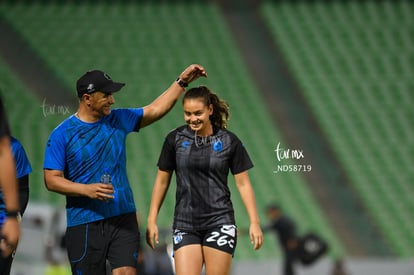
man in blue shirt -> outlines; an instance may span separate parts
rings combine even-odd
[[[186,68],[164,93],[147,106],[140,108],[117,109],[111,110],[111,105],[115,103],[113,94],[121,89],[125,84],[113,81],[106,73],[96,70],[87,72],[77,82],[77,94],[80,101],[78,111],[64,121],[51,133],[45,150],[44,172],[46,188],[51,191],[66,195],[67,223],[66,241],[69,258],[73,274],[106,274],[106,259],[110,263],[113,274],[136,274],[136,266],[139,249],[139,233],[133,194],[127,178],[126,165],[125,138],[131,132],[136,132],[158,120],[172,108],[189,83],[207,74],[202,66],[194,64]],[[101,178],[105,172],[110,179],[111,184],[105,183]]]
[[[16,170],[16,175],[18,182],[18,191],[20,206],[20,214],[22,217],[27,206],[29,197],[29,175],[32,170],[30,163],[28,159],[25,151],[21,143],[15,138],[12,136],[10,137],[12,153],[14,158]],[[10,273],[12,263],[14,254],[6,258],[0,257],[0,274],[5,275]],[[0,229],[3,225],[3,224],[7,218],[7,214],[4,202],[3,194],[0,191]]]

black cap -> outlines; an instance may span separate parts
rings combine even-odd
[[[99,70],[93,70],[87,72],[78,80],[76,85],[78,97],[82,97],[83,94],[88,94],[99,91],[106,93],[111,93],[119,91],[125,84],[112,81],[109,75]]]

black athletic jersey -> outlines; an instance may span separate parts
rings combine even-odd
[[[213,136],[205,137],[196,137],[194,132],[186,125],[178,128],[169,133],[165,140],[158,163],[159,170],[175,171],[177,184],[176,193],[176,201],[173,228],[177,229],[194,230],[207,229],[227,224],[235,224],[234,211],[230,196],[230,191],[228,187],[228,175],[230,170],[232,174],[242,173],[254,166],[243,145],[236,135],[225,129],[216,129]]]

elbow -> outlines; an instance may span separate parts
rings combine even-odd
[[[60,177],[62,175],[58,174],[54,174],[54,171],[49,170],[45,170],[44,173],[44,184],[47,190],[49,191],[56,192],[56,185],[55,183],[57,179],[56,177]]]
[[[48,191],[54,191],[51,183],[46,178],[44,181],[45,186]]]

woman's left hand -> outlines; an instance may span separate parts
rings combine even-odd
[[[251,225],[250,223],[249,235],[250,233],[250,239],[253,246],[254,250],[259,250],[262,245],[264,240],[262,231],[260,227],[260,224],[256,223],[252,223]]]

